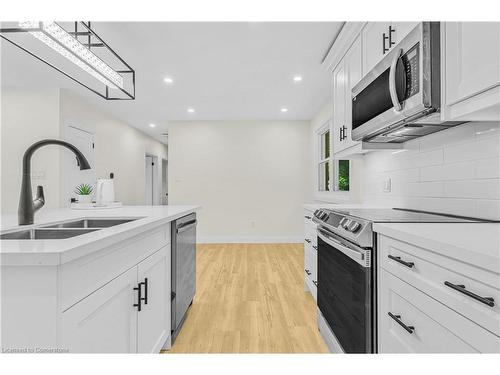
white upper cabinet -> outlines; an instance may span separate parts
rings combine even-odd
[[[351,136],[352,120],[352,112],[351,89],[358,83],[362,77],[362,58],[361,37],[357,38],[333,72],[333,153],[336,154],[359,143],[352,140]]]
[[[442,28],[444,35],[442,49],[445,91],[443,117],[447,120],[489,120],[496,121],[500,120],[500,22],[446,22]]]
[[[345,69],[347,76],[346,84],[345,109],[345,124],[346,122],[345,137],[346,147],[350,147],[358,143],[358,142],[352,140],[351,132],[352,130],[352,96],[351,92],[353,87],[360,81],[363,75],[362,64],[362,47],[361,38],[358,37],[344,58],[345,64]]]
[[[368,73],[371,69],[407,35],[419,22],[368,22],[365,26],[362,32],[363,46],[363,70],[364,74]]]
[[[392,24],[389,22],[368,22],[365,26],[362,32],[363,56],[363,72],[367,73],[378,63],[389,50],[389,28]]]

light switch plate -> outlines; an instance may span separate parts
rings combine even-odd
[[[383,181],[383,192],[388,193],[390,193],[392,188],[391,178],[388,178]]]

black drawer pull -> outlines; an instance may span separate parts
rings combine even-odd
[[[305,269],[305,271],[307,275],[311,275],[311,271],[307,269]]]
[[[399,256],[388,255],[388,259],[389,258],[397,262],[406,266],[407,267],[412,268],[414,267],[414,263],[412,262],[403,261]]]
[[[311,243],[311,240],[306,238],[305,240],[307,243]]]
[[[311,219],[311,216],[307,216],[306,214],[305,218],[309,220]]]
[[[318,248],[318,247],[313,245],[313,247],[312,245],[313,249],[315,249],[317,252]]]
[[[490,307],[494,307],[495,303],[494,304],[494,299],[491,297],[483,297],[476,294],[467,290],[466,291],[465,285],[458,285],[445,281],[444,284],[445,285],[480,302],[489,306]]]
[[[316,280],[313,280],[313,283],[317,288],[318,284]]]
[[[408,326],[400,320],[401,316],[402,315],[395,315],[390,312],[388,312],[388,315],[394,320],[409,333],[411,334],[415,331],[415,327],[413,326]]]

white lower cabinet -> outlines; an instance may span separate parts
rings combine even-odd
[[[67,310],[62,313],[62,347],[73,353],[150,353],[159,352],[170,334],[170,261],[169,246],[159,250],[135,266],[111,281]]]
[[[378,349],[379,353],[467,353],[471,352],[490,353],[500,353],[500,311],[496,303],[500,298],[499,274],[483,269],[460,258],[453,259],[440,254],[439,248],[425,249],[394,238],[379,235],[377,252],[378,262]]]
[[[157,252],[139,264],[137,268],[138,272],[138,282],[143,283],[143,296],[144,300],[141,306],[141,310],[138,314],[138,326],[137,351],[140,353],[150,353],[159,352],[165,341],[170,333],[170,287],[171,279],[165,252]]]
[[[62,347],[68,349],[70,353],[135,353],[137,349],[137,310],[133,305],[136,301],[136,293],[134,289],[137,285],[137,271],[135,267],[116,278],[69,309],[62,314]]]
[[[313,213],[306,210],[304,214],[304,280],[305,290],[310,292],[316,300],[317,292],[317,243],[316,224],[312,221]]]

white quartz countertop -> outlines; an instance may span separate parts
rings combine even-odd
[[[375,232],[406,242],[413,245],[434,251],[446,256],[464,261],[492,271],[500,274],[500,223],[374,223],[373,228]]]
[[[9,265],[56,265],[65,263],[117,242],[133,237],[145,231],[165,224],[198,210],[200,206],[126,206],[110,209],[83,210],[61,209],[43,209],[35,215],[35,224],[21,227],[17,226],[17,215],[2,216],[1,229],[3,233],[17,230],[49,225],[67,221],[89,218],[140,218],[130,222],[65,239],[35,240],[0,240],[0,261],[2,266]]]

